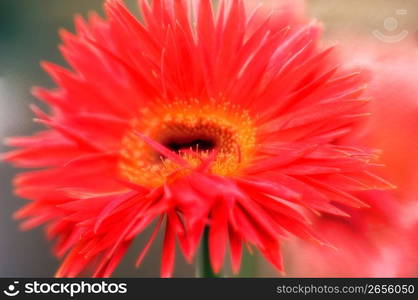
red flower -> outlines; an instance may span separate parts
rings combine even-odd
[[[400,203],[395,193],[373,191],[375,192],[363,192],[356,195],[371,207],[369,209],[357,210],[345,210],[351,217],[344,219],[325,214],[320,217],[312,216],[312,225],[316,233],[334,247],[325,247],[293,239],[285,245],[287,252],[293,254],[286,257],[288,275],[298,277],[399,277],[416,276],[418,261],[418,207],[412,203],[406,206]]]
[[[51,116],[34,107],[37,120],[50,128],[32,137],[10,138],[7,144],[21,148],[7,154],[5,159],[18,166],[44,169],[20,174],[15,181],[17,195],[32,200],[16,217],[26,219],[22,226],[26,229],[46,223],[48,236],[57,240],[55,251],[58,256],[67,255],[56,276],[75,276],[91,267],[95,269],[94,276],[109,276],[116,267],[135,237],[155,221],[155,232],[136,262],[139,266],[161,226],[165,224],[161,276],[172,276],[177,238],[187,260],[192,260],[205,227],[209,226],[209,247],[212,267],[216,273],[221,270],[228,241],[231,249],[233,271],[239,270],[242,246],[256,246],[277,269],[282,270],[280,240],[289,235],[320,242],[310,229],[307,219],[299,211],[303,207],[317,213],[346,216],[341,206],[357,208],[366,206],[350,192],[388,186],[369,171],[375,154],[363,148],[336,143],[338,139],[348,134],[355,123],[365,116],[364,81],[361,72],[340,71],[330,49],[322,49],[318,42],[322,30],[315,24],[282,27],[269,21],[263,12],[247,12],[242,1],[219,1],[219,8],[213,13],[210,1],[155,1],[149,6],[147,1],[140,1],[143,24],[131,15],[120,1],[106,1],[107,21],[93,14],[87,23],[78,16],[76,20],[77,34],[61,32],[64,43],[61,49],[72,71],[46,62],[42,65],[59,86],[51,91],[36,87],[34,94],[52,107]]]
[[[363,192],[357,196],[370,205],[372,209],[351,211],[351,218],[344,220],[330,216],[314,217],[314,230],[337,249],[331,249],[296,241],[292,242],[289,247],[300,254],[296,257],[290,257],[289,263],[292,276],[307,276],[390,277],[416,276],[418,268],[418,156],[416,150],[418,146],[418,107],[416,78],[418,78],[418,49],[415,43],[407,41],[394,45],[360,39],[346,39],[341,56],[347,65],[369,69],[372,79],[366,94],[373,99],[370,104],[371,117],[358,128],[357,133],[350,136],[351,141],[370,147],[382,148],[381,162],[387,166],[381,170],[383,176],[390,179],[398,188],[392,191],[378,192]]]

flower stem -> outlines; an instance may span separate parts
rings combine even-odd
[[[200,258],[200,262],[198,266],[197,275],[198,277],[203,278],[219,278],[220,276],[214,273],[214,272],[211,266],[209,248],[209,228],[207,227],[206,226],[205,231],[203,237],[201,248]]]

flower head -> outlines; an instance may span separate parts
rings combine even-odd
[[[279,25],[257,9],[250,11],[242,1],[220,1],[214,10],[210,1],[139,1],[143,21],[137,20],[120,1],[110,0],[105,5],[107,19],[102,19],[93,13],[87,21],[76,17],[76,35],[63,30],[61,51],[71,66],[71,71],[47,62],[42,65],[59,86],[54,90],[34,89],[34,94],[52,107],[50,116],[34,107],[37,121],[50,128],[31,137],[10,138],[7,144],[21,148],[7,154],[5,158],[19,166],[43,169],[21,174],[15,180],[17,194],[33,201],[17,213],[17,217],[26,219],[24,229],[46,223],[48,236],[57,240],[55,251],[58,256],[66,256],[57,276],[75,276],[93,267],[95,276],[110,276],[136,236],[153,223],[156,229],[138,259],[139,266],[161,226],[165,226],[161,274],[169,277],[173,272],[176,238],[186,259],[192,261],[205,227],[209,228],[209,247],[212,266],[216,273],[221,269],[229,241],[233,270],[238,272],[243,246],[255,246],[278,270],[282,270],[280,240],[290,235],[321,243],[321,239],[310,230],[309,223],[300,208],[343,217],[348,215],[340,207],[365,207],[351,191],[387,187],[387,183],[370,172],[375,153],[363,148],[336,142],[349,133],[356,122],[365,116],[364,79],[361,72],[340,70],[331,49],[323,49],[319,42],[321,28],[317,23],[304,24],[291,20],[285,9],[282,16],[289,24]]]

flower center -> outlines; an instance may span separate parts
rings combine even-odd
[[[169,149],[176,152],[180,153],[183,150],[191,150],[197,152],[202,151],[206,151],[215,150],[216,146],[216,142],[209,138],[203,138],[195,137],[197,138],[192,138],[185,136],[187,137],[182,138],[180,137],[176,138],[172,138],[172,140],[166,143],[165,146]]]
[[[138,117],[132,121],[132,128],[123,138],[121,148],[121,156],[119,167],[121,175],[130,181],[143,186],[152,187],[161,185],[168,180],[187,174],[188,170],[160,154],[140,138],[135,132],[140,132],[176,153],[188,162],[191,167],[197,167],[214,152],[215,156],[210,167],[212,173],[222,176],[236,176],[245,165],[249,162],[254,151],[255,141],[255,130],[251,119],[247,112],[227,102],[220,103],[210,100],[204,102],[195,99],[186,101],[179,100],[169,104],[161,103],[148,108],[141,111]]]

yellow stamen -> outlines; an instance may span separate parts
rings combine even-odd
[[[249,162],[254,151],[255,141],[255,128],[249,114],[238,107],[225,101],[220,103],[213,100],[202,102],[196,99],[189,100],[178,100],[169,104],[161,103],[152,107],[142,110],[137,118],[132,121],[132,130],[128,132],[122,140],[121,155],[119,167],[122,176],[137,184],[150,187],[159,186],[171,178],[184,175],[187,170],[159,154],[134,133],[140,132],[176,152],[193,167],[200,165],[204,159],[208,158],[212,150],[216,151],[216,156],[210,168],[212,173],[222,176],[236,177],[242,168]]]

